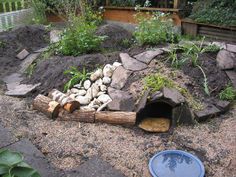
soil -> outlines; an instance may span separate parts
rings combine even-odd
[[[208,86],[210,90],[211,94],[211,96],[218,96],[219,92],[224,89],[226,85],[230,83],[230,81],[228,77],[224,71],[220,70],[217,66],[216,57],[216,53],[206,53],[201,55],[200,56],[198,60],[199,60],[200,65],[204,71],[207,77]],[[199,68],[197,67],[193,67],[191,63],[187,63],[186,65],[182,67],[183,73],[193,78],[197,84],[203,86],[204,80],[203,74]],[[204,92],[203,88],[200,90],[198,91],[202,92],[202,94],[206,95]]]
[[[105,49],[106,50],[113,50],[117,51],[122,50],[128,47],[132,41],[132,35],[130,32],[119,26],[110,24],[107,24],[100,26],[97,31],[96,34],[102,36],[107,36],[107,37],[102,44],[101,47]]]
[[[0,61],[1,63],[0,68],[1,72],[0,73],[0,77],[3,77],[10,73],[14,72],[19,65],[22,61],[18,59],[15,57],[18,53],[24,49],[25,49],[30,52],[44,47],[48,45],[49,34],[43,26],[40,26],[33,25],[29,26],[24,26],[5,32],[0,33]]]
[[[145,132],[137,127],[130,127],[114,126],[107,124],[94,124],[74,122],[67,122],[50,120],[44,115],[32,109],[32,98],[15,98],[4,95],[4,90],[0,88],[0,123],[12,131],[17,138],[28,138],[47,158],[55,167],[66,172],[75,170],[80,165],[94,155],[98,155],[128,177],[151,177],[149,173],[148,166],[149,159],[156,153],[168,149],[174,149],[185,150],[198,156],[203,162],[206,169],[206,177],[236,177],[236,130],[236,105],[227,113],[201,124],[197,124],[193,126],[184,126],[178,127],[171,132],[160,134],[153,134]],[[68,78],[62,73],[71,66],[77,66],[81,69],[84,67],[90,71],[99,66],[119,60],[119,53],[116,52],[108,54],[94,54],[77,57],[66,57],[56,56],[46,60],[39,61],[36,69],[32,77],[24,82],[35,83],[41,82],[42,84],[38,90],[42,93],[46,93],[53,88],[61,88]],[[192,70],[177,71],[167,67],[161,61],[162,57],[152,61],[150,68],[141,72],[138,76],[133,75],[134,84],[129,83],[130,88],[133,84],[134,89],[140,89],[140,77],[157,70],[171,78],[176,82],[180,83],[186,86],[192,85],[194,93],[202,87],[198,87],[201,81],[201,77],[195,79],[195,75],[202,73],[188,74]],[[16,72],[17,62],[13,65],[17,51],[11,56],[6,53],[0,57],[7,56],[10,63],[0,68],[5,73]],[[34,50],[39,47],[44,47],[46,43],[38,41],[39,45],[27,45],[35,38],[28,38],[30,41],[26,42],[24,48],[28,46],[30,50]],[[133,56],[145,50],[144,48],[134,48],[123,50]],[[207,65],[203,64],[203,69],[209,70],[208,75],[215,75],[218,70],[207,68],[214,63],[206,61]],[[220,81],[216,86],[209,76],[209,84],[212,89],[219,85]]]

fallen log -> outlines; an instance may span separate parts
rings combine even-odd
[[[69,113],[63,109],[60,109],[59,113],[58,118],[57,120],[66,121],[75,121],[89,123],[94,123],[95,121],[95,111],[89,111],[81,110],[77,110],[72,113]]]
[[[112,124],[125,125],[134,125],[136,121],[136,113],[134,112],[113,112],[106,111],[102,112],[96,112],[95,117],[95,122],[99,122]]]
[[[58,102],[65,110],[71,113],[77,109],[79,109],[80,105],[80,103],[79,102],[74,100],[70,97],[63,93],[55,89],[53,89],[50,93],[49,91],[48,97],[52,98],[53,100]]]
[[[52,119],[58,118],[56,117],[58,116],[60,107],[61,107],[59,103],[51,99],[50,98],[40,94],[33,100],[33,108],[43,113],[48,117]]]

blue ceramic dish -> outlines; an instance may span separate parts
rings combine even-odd
[[[204,177],[205,174],[205,170],[203,165],[201,161],[195,156],[191,154],[184,151],[176,150],[168,150],[158,153],[151,158],[149,164],[149,168],[150,172],[153,177]]]

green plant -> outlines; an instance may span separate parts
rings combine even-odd
[[[184,65],[184,63],[188,60],[185,58],[180,58],[179,60],[177,53],[178,47],[174,46],[173,45],[170,49],[170,51],[168,51],[168,58],[166,59],[171,60],[171,66],[177,69],[178,69]]]
[[[4,48],[5,46],[6,45],[4,41],[0,41],[0,48]]]
[[[236,99],[236,89],[232,88],[234,87],[230,85],[227,85],[225,89],[220,92],[219,97],[221,100],[225,100],[232,101]]]
[[[201,71],[203,75],[204,79],[203,85],[204,89],[204,91],[209,97],[210,95],[210,93],[208,84],[207,77],[204,71],[201,66],[197,65],[197,66]]]
[[[99,50],[99,47],[102,42],[105,38],[105,36],[98,36],[95,34],[97,26],[93,23],[87,23],[85,20],[78,17],[74,17],[73,21],[70,25],[64,32],[58,46],[58,52],[62,53],[64,55],[70,55],[77,56],[84,53],[87,53]]]
[[[47,22],[46,15],[46,10],[47,6],[46,5],[43,1],[39,0],[31,0],[30,4],[33,9],[33,14],[34,18],[32,19],[33,21],[33,23],[40,24],[45,24]]]
[[[70,75],[71,78],[70,79],[65,85],[64,87],[64,91],[66,91],[72,87],[76,84],[79,84],[77,83],[82,82],[89,78],[90,74],[91,73],[87,73],[86,69],[84,67],[82,72],[80,72],[76,67],[72,67],[68,70],[64,71],[64,74],[69,75]]]
[[[40,177],[40,174],[35,170],[23,161],[23,156],[19,153],[4,149],[1,149],[0,152],[0,176],[3,177]]]
[[[158,13],[160,12],[156,13],[155,13],[148,19],[142,15],[138,13],[136,16],[136,18],[138,22],[138,26],[135,31],[134,34],[134,36],[137,42],[141,45],[149,44],[150,45],[155,45],[160,43],[169,42],[173,41],[173,37],[178,36],[174,34],[173,29],[173,23],[171,19],[168,14]]]
[[[198,0],[198,1],[194,3],[193,9],[191,14],[190,17],[191,18],[198,22],[205,23],[216,24],[230,26],[235,26],[236,24],[236,12],[235,14],[236,1],[234,0]]]
[[[25,74],[28,75],[26,76],[30,78],[32,76],[35,69],[37,65],[37,63],[35,62],[33,63],[26,69]]]
[[[207,45],[203,50],[203,52],[208,52],[215,53],[219,51],[220,49],[220,47],[214,44],[210,44],[212,45]]]

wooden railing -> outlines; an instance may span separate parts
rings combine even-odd
[[[4,13],[9,12],[20,10],[25,8],[25,1],[23,0],[0,0],[0,13]]]

